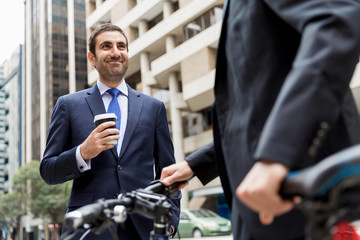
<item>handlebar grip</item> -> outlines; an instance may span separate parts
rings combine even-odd
[[[154,193],[160,193],[164,192],[165,188],[165,187],[161,181],[159,180],[155,180],[153,181],[145,188],[143,189],[146,191]]]
[[[159,180],[155,180],[150,183],[144,190],[152,193],[156,193],[166,195],[166,196],[171,198],[171,192],[176,189],[179,185],[189,181],[193,178],[190,178],[190,179],[182,181],[176,182],[168,186],[166,186]]]
[[[96,222],[103,213],[104,207],[102,203],[93,203],[95,204],[90,204],[75,210],[66,214],[65,213],[64,223],[65,227],[72,229],[78,228],[80,226],[86,223],[90,224]]]
[[[303,171],[295,171],[288,173],[288,174],[282,184],[280,190],[280,195],[284,198],[289,199],[287,198],[291,198],[294,196],[299,196],[304,197],[311,194],[311,189],[308,189],[308,185],[304,179],[306,179],[306,170],[301,170]]]
[[[112,209],[118,205],[122,205],[128,209],[132,208],[133,200],[129,197],[126,196],[120,199],[110,199],[108,200],[100,199],[95,203],[84,206],[66,214],[64,220],[64,226],[70,229],[74,229],[78,228],[84,224],[92,224],[96,225],[100,221],[106,219],[104,211],[106,209]]]
[[[169,190],[175,189],[180,185],[184,183],[189,182],[194,176],[186,180],[180,181],[174,183],[169,186],[168,185]]]
[[[285,197],[289,197],[297,195],[310,198],[322,198],[338,184],[349,178],[356,176],[360,176],[360,144],[358,144],[331,155],[318,163],[314,165],[299,171],[290,172],[286,177],[281,187],[280,194]],[[357,184],[356,182],[352,184]]]

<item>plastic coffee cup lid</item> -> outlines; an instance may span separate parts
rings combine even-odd
[[[115,118],[115,119],[117,118],[115,114],[113,113],[106,113],[104,114],[100,114],[95,116],[94,118],[94,122],[98,121],[98,120],[110,118]]]

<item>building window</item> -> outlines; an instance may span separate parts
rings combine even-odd
[[[184,28],[185,40],[188,40],[209,27],[222,19],[222,8],[220,7],[215,7],[186,25],[185,26]]]
[[[212,111],[211,107],[204,109],[199,112],[194,113],[190,113],[185,116],[183,120],[184,128],[184,137],[187,137],[196,135],[208,130],[212,129],[213,122],[212,119]]]
[[[150,29],[163,20],[163,13],[161,13],[159,14],[151,20],[148,22],[148,29]]]
[[[178,10],[179,8],[179,2],[177,1],[173,1],[173,10],[174,12]]]

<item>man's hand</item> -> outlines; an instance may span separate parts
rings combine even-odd
[[[284,200],[279,194],[280,187],[282,182],[289,170],[288,168],[281,164],[277,163],[273,163],[266,161],[260,161],[255,163],[252,169],[248,173],[237,189],[236,192],[237,197],[245,204],[254,211],[259,213],[260,222],[265,225],[271,224],[276,216],[283,214],[291,210],[295,205],[301,201],[300,197],[292,200]]]
[[[168,186],[176,182],[187,180],[191,178],[194,174],[194,173],[187,162],[188,161],[181,161],[181,162],[174,164],[171,165],[164,168],[163,168],[160,179],[164,185]],[[189,182],[185,182],[185,183],[179,185],[177,189],[181,189],[185,187],[188,183]]]
[[[119,139],[120,138],[119,134],[118,136],[119,130],[115,128],[108,128],[115,125],[116,123],[111,121],[110,122],[106,122],[101,124],[92,131],[85,141],[81,144],[80,149],[80,153],[84,160],[88,160],[93,158],[95,157],[103,151],[113,148],[116,145],[112,144],[108,144],[106,143],[110,141]]]

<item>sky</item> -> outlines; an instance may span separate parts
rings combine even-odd
[[[0,38],[0,65],[6,60],[10,58],[11,54],[14,52],[18,45],[24,43],[24,0],[0,0],[0,33],[1,31]]]

